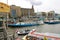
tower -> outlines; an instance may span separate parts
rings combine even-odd
[[[32,6],[33,11],[34,9],[33,4]]]
[[[32,10],[34,13],[34,6],[32,4]]]

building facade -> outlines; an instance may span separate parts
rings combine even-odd
[[[34,9],[32,5],[32,8],[21,8],[21,12],[22,16],[34,16],[35,14],[34,13]]]
[[[55,11],[49,11],[48,14],[48,19],[54,19],[55,17]]]
[[[55,11],[50,11],[48,12],[40,12],[40,14],[39,14],[41,18],[50,20],[51,18],[52,20],[55,19]]]
[[[10,17],[15,17],[13,18],[18,17],[29,16],[34,16],[35,14],[34,15],[34,10],[33,5],[31,9],[29,8],[22,8],[18,6],[13,5],[11,6],[10,7],[11,11],[10,9]]]
[[[19,6],[11,5],[10,8],[10,17],[14,17],[13,18],[17,17],[21,17],[21,8]]]

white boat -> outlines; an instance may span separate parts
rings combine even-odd
[[[15,32],[19,35],[26,35],[31,31],[27,29],[25,30],[21,30],[23,31],[18,30]]]
[[[43,23],[50,24],[59,24],[60,22],[60,20],[48,20],[50,21],[46,21]]]
[[[50,33],[39,33],[35,31],[37,30],[34,30],[32,31],[27,35],[22,38],[24,40],[60,40],[60,34]]]
[[[45,23],[41,20],[42,21],[38,21],[39,24],[43,24]]]

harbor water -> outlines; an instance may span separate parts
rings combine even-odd
[[[53,33],[60,34],[60,24],[53,24],[55,25],[51,24],[53,25],[49,24],[51,25],[45,24],[43,25],[36,26],[24,27],[10,27],[6,30],[8,31],[8,35],[13,35],[16,30],[19,29],[21,31],[26,29],[33,30],[31,29],[36,29],[36,31],[42,33],[40,32],[47,33],[45,32]],[[24,37],[22,36],[17,36],[22,39]]]
[[[12,33],[18,29],[21,31],[26,29],[33,30],[31,29],[36,29],[38,33],[39,32],[47,33],[45,32],[54,33],[60,34],[60,24],[51,24],[53,25],[49,24],[51,25],[45,24],[43,25],[36,26],[24,27],[9,27],[8,30],[8,34],[14,34]]]

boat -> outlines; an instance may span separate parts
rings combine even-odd
[[[48,20],[50,21],[46,21],[43,23],[48,24],[59,24],[60,22],[60,20]]]
[[[37,22],[40,24],[43,25],[45,23],[41,20]]]
[[[16,33],[19,35],[26,35],[31,31],[27,29],[22,31],[18,30],[17,31]]]
[[[52,33],[41,33],[37,32],[34,30],[35,31],[31,31],[28,35],[26,35],[21,39],[26,40],[60,40],[60,34]]]
[[[35,20],[33,21],[42,25],[44,24],[43,20]]]
[[[18,22],[20,23],[12,24],[8,24],[8,27],[23,27],[34,26],[38,26],[39,24],[40,23],[32,22]]]

